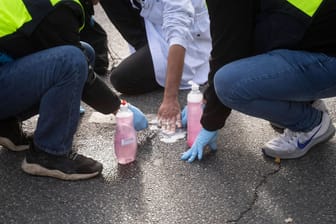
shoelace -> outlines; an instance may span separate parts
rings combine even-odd
[[[277,139],[276,143],[279,144],[295,144],[297,139],[298,139],[299,134],[298,132],[294,132],[288,129],[285,129],[283,134]]]

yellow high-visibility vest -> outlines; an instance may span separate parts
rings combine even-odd
[[[313,16],[318,9],[321,4],[324,1],[322,0],[287,0],[287,2],[288,2],[300,10],[307,15],[311,17]]]
[[[40,20],[52,10],[55,6],[61,2],[68,1],[72,1],[77,3],[81,7],[83,16],[82,24],[80,30],[84,27],[84,9],[82,5],[79,0],[34,0],[32,5],[29,0],[0,0],[0,38],[10,34],[15,33],[19,29],[32,30],[36,24],[37,24],[41,21],[33,21],[36,20]]]

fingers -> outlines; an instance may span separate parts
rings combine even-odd
[[[189,157],[188,162],[190,163],[194,161],[197,155],[197,151],[199,150],[196,149],[194,147],[191,153],[191,156]]]
[[[198,160],[201,160],[203,156],[203,148],[202,147],[198,147],[197,150]]]
[[[186,160],[190,163],[193,162],[197,155],[197,150],[194,150],[194,148],[190,148],[190,149],[182,154],[181,159],[182,160]]]
[[[198,160],[201,160],[203,155],[203,149],[200,147],[194,146],[187,151],[182,154],[181,159],[182,160],[186,160],[190,163],[194,161],[197,156]]]
[[[188,160],[191,155],[192,151],[192,149],[189,149],[189,150],[183,153],[181,157],[181,160]]]
[[[158,120],[161,126],[163,132],[175,133],[175,131],[176,127],[180,127],[181,126],[180,117],[180,107],[178,101],[179,100],[173,99],[175,100],[170,100],[164,99],[158,111]]]
[[[176,126],[177,128],[181,128],[182,126],[181,115],[179,112],[178,115],[176,117]]]
[[[164,119],[163,120],[159,120],[159,125],[161,128],[162,132],[167,134],[171,134],[175,133],[176,125],[176,121],[172,120],[168,120]]]
[[[162,118],[158,120],[159,124],[159,126],[164,133],[171,134],[175,133],[176,129],[176,128],[180,128],[182,127],[181,123],[180,114],[178,114],[175,118],[167,119],[162,119]]]

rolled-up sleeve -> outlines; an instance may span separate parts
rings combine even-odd
[[[195,11],[191,1],[189,0],[163,0],[163,22],[162,27],[165,38],[169,46],[177,44],[183,46],[181,47],[187,48],[188,42],[192,40],[191,30],[194,20],[194,15]]]

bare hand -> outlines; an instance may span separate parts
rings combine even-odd
[[[165,133],[174,133],[176,128],[176,127],[181,128],[181,123],[180,106],[178,101],[177,99],[175,100],[164,100],[161,105],[158,112],[158,120],[162,130]]]

